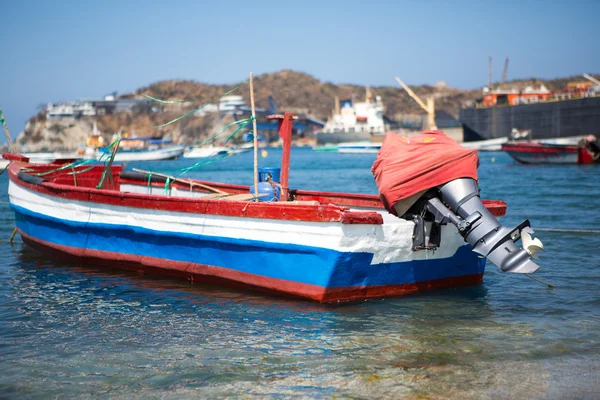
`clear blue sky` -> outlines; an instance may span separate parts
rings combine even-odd
[[[505,55],[510,57],[508,78],[537,77],[548,78],[600,72],[599,1],[432,1],[326,1],[258,1],[133,1],[60,1],[1,0],[0,5],[0,101],[13,137],[23,130],[26,120],[35,114],[38,105],[49,102],[102,96],[114,90],[124,93],[162,79],[191,79],[209,83],[233,83],[245,79],[250,70],[257,74],[287,69],[306,72],[319,79],[340,83],[394,85],[394,75],[410,84],[434,83],[441,80],[454,87],[474,88],[486,85],[488,56],[494,57],[494,75],[498,80]]]

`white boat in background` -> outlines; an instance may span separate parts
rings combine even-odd
[[[468,142],[464,142],[460,143],[463,147],[474,150],[481,151],[501,151],[502,145],[508,142],[508,137],[500,138],[486,140]]]
[[[362,142],[350,142],[348,143],[340,143],[337,149],[339,153],[346,154],[377,154],[381,147],[382,143]]]
[[[29,153],[23,153],[22,155],[28,158],[30,163],[40,163],[38,164],[48,163],[52,162],[56,160],[76,160],[85,158],[82,154],[75,152],[33,152]]]
[[[252,143],[250,146],[245,145],[240,147],[235,148],[231,148],[222,146],[214,146],[188,147],[182,156],[185,158],[202,158],[219,157],[228,155],[232,155],[247,152],[253,149]]]
[[[158,138],[146,137],[135,137],[131,138],[122,138],[120,144],[119,148],[113,160],[118,162],[125,161],[154,161],[174,159],[180,157],[184,152],[186,146],[180,145],[172,145],[170,140],[166,140]],[[107,147],[95,148],[97,149],[89,148],[86,151],[86,158],[92,158],[96,159],[105,158],[110,154],[111,150]]]
[[[225,147],[219,146],[203,146],[199,147],[188,147],[183,154],[183,158],[206,158],[222,156],[229,155],[231,149]]]

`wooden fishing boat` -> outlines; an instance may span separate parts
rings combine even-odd
[[[281,201],[256,202],[248,186],[172,178],[164,175],[125,171],[119,165],[86,167],[77,175],[65,174],[67,164],[31,164],[26,157],[4,154],[9,161],[9,199],[16,218],[16,228],[27,245],[46,253],[101,265],[182,278],[192,281],[229,285],[329,302],[402,295],[426,290],[481,283],[486,260],[473,250],[452,224],[439,224],[438,240],[417,247],[414,236],[418,224],[415,220],[399,218],[387,212],[378,196],[287,189],[292,117],[287,114],[279,118],[284,145],[281,180]],[[486,211],[497,217],[504,215],[507,205],[502,201],[483,201]],[[106,179],[107,172],[112,174],[112,179]]]
[[[526,164],[591,164],[600,163],[600,146],[594,136],[585,138],[576,143],[569,144],[561,142],[555,142],[550,140],[544,141],[522,142],[517,141],[506,143],[502,145],[502,150],[508,153],[512,158],[521,163]]]

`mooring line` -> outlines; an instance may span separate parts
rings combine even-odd
[[[533,280],[543,284],[549,287],[550,288],[556,288],[556,286],[551,284],[549,284],[532,276],[531,274],[523,274],[526,276],[532,279]]]
[[[579,233],[600,233],[600,230],[584,229],[573,229],[553,228],[541,228],[537,227],[532,229],[535,231],[562,232]]]

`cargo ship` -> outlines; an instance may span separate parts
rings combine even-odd
[[[387,129],[383,114],[384,107],[380,96],[373,96],[367,87],[365,102],[354,102],[352,99],[340,101],[336,98],[335,101],[335,108],[331,116],[321,131],[316,133],[316,140],[318,146],[361,141],[376,141],[381,142]]]
[[[600,134],[600,81],[588,75],[583,75],[589,80],[585,82],[572,82],[563,91],[551,91],[542,85],[538,88],[528,87],[522,90],[511,89],[507,90],[484,88],[482,98],[475,102],[475,106],[464,108],[460,111],[459,119],[463,127],[464,142],[504,138],[510,138],[512,131],[530,131],[529,140],[560,138]]]

